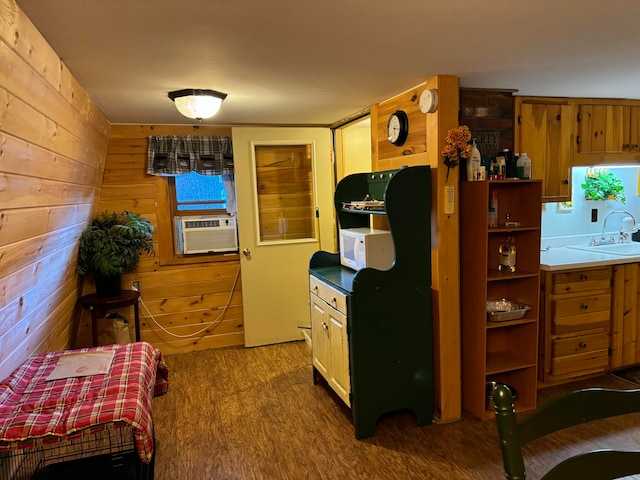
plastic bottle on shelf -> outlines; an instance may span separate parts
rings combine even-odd
[[[474,181],[482,179],[480,171],[481,169],[481,155],[479,150],[476,145],[476,141],[474,137],[471,153],[467,161],[467,181]]]
[[[512,152],[508,149],[503,149],[503,150],[501,155],[505,158],[505,178],[510,179],[516,178],[516,165],[514,157]]]
[[[498,155],[497,157],[496,155],[497,173],[497,180],[504,180],[506,177],[506,160],[504,156],[500,155]]]
[[[519,157],[516,165],[517,177],[520,179],[531,179],[531,160],[526,153],[522,153]]]
[[[493,208],[489,208],[488,215],[488,227],[493,228],[497,227],[497,217],[494,209]]]
[[[489,211],[490,215],[490,227],[497,227],[498,225],[497,221],[498,217],[498,195],[497,191],[493,190],[491,198]]]
[[[515,239],[513,236],[509,236],[501,241],[499,248],[499,261],[498,270],[506,272],[515,272],[516,268],[516,250]]]

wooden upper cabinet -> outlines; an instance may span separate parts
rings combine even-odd
[[[517,152],[526,153],[531,158],[533,179],[542,179],[542,202],[548,202],[571,201],[571,176],[570,171],[572,164],[572,143],[573,107],[569,100],[519,97],[516,100],[516,130],[515,135]]]
[[[629,138],[629,120],[625,121],[625,114],[630,114],[630,107],[624,107],[620,105],[605,105],[579,104],[578,109],[579,135],[578,140],[578,151],[582,153],[591,152],[621,152],[628,150]]]
[[[631,100],[576,99],[576,142],[574,164],[579,165],[589,165],[601,163],[636,163],[640,158],[640,102]]]

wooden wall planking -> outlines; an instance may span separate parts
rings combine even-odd
[[[432,169],[432,213],[432,232],[431,247],[432,269],[432,302],[434,354],[435,416],[442,422],[458,420],[462,414],[461,382],[460,307],[459,280],[459,245],[458,206],[452,214],[445,214],[442,199],[445,185],[458,186],[458,169],[452,170],[450,177],[446,182],[446,168],[438,168],[442,161],[441,152],[448,129],[458,126],[459,87],[457,76],[442,75],[429,78],[426,82],[372,107],[371,111],[372,137],[372,163],[374,171],[384,170],[416,165],[430,165]],[[405,144],[398,147],[388,143],[386,132],[388,116],[396,110],[404,110],[409,118],[409,133]],[[420,93],[426,88],[437,89],[439,97],[439,106],[435,113],[423,114],[419,108]]]
[[[14,0],[0,0],[0,160],[0,378],[4,378],[31,354],[68,348],[71,344],[72,320],[77,309],[78,283],[75,268],[78,237],[94,213],[100,190],[111,126]]]
[[[162,350],[164,354],[181,353],[196,350],[244,344],[241,283],[239,277],[239,260],[193,263],[190,259],[174,260],[174,264],[165,264],[159,260],[161,255],[172,257],[172,252],[162,252],[164,243],[159,241],[162,235],[171,236],[170,232],[162,230],[164,224],[160,219],[168,217],[166,178],[146,174],[147,137],[151,135],[232,135],[229,127],[200,126],[113,125],[106,163],[98,211],[120,211],[126,209],[139,213],[154,224],[155,256],[142,258],[137,271],[123,276],[123,288],[127,288],[134,281],[140,282],[142,303],[140,307],[142,340],[151,342]],[[90,319],[87,311],[81,314],[81,340],[88,340],[86,331]],[[128,320],[133,318],[132,309],[121,312]],[[84,286],[84,293],[92,291],[93,285],[87,282]],[[228,302],[229,309],[223,309]]]

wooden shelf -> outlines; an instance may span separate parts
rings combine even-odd
[[[488,234],[508,233],[524,231],[538,230],[541,228],[537,226],[526,226],[510,227],[501,226],[497,227],[488,227]]]
[[[532,367],[536,365],[536,362],[531,362],[531,360],[523,357],[511,351],[501,351],[487,354],[486,363],[486,375],[493,375],[499,373]]]
[[[492,269],[487,272],[486,281],[495,281],[512,280],[521,278],[525,278],[538,277],[540,273],[536,272],[517,270],[514,272],[506,272],[500,271],[496,269]]]
[[[482,419],[493,417],[492,403],[487,397],[485,384],[489,381],[501,381],[513,387],[519,392],[515,407],[520,411],[532,409],[536,407],[537,385],[539,294],[539,272],[541,217],[541,182],[537,180],[515,181],[463,182],[460,190],[461,238],[474,240],[461,243],[462,350],[463,406],[468,412]],[[489,322],[486,315],[486,301],[503,298],[532,307],[523,318],[502,322]],[[513,236],[516,243],[516,272],[506,272],[498,270],[499,255],[498,251],[502,236]],[[512,220],[522,222],[518,227],[489,227],[488,209],[494,193],[498,196],[499,220],[508,214]]]
[[[537,318],[527,318],[526,316],[520,319],[498,322],[487,321],[486,329],[500,328],[504,328],[517,325],[522,325],[534,323],[537,324],[538,320]]]
[[[368,210],[348,209],[342,208],[341,211],[346,213],[360,215],[386,215],[386,211],[376,210]]]

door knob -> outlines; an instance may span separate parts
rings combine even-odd
[[[250,257],[251,255],[251,250],[249,248],[245,248],[244,250],[243,248],[243,253],[246,257]]]

